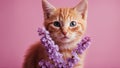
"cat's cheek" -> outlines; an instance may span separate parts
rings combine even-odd
[[[60,32],[54,32],[50,34],[52,35],[51,36],[54,40],[59,41],[59,40],[61,36],[59,33]]]
[[[81,34],[79,34],[76,32],[73,33],[69,35],[71,36],[69,36],[71,41],[73,41],[77,38],[80,38]]]

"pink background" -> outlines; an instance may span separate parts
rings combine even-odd
[[[43,14],[41,6],[41,0],[0,0],[0,68],[21,68],[23,60],[23,57],[26,51],[29,47],[32,44],[39,40],[38,34],[37,31],[38,27],[42,27],[43,19]],[[90,48],[88,49],[88,53],[85,62],[85,68],[120,68],[120,25],[120,0],[89,0],[89,7],[88,22],[87,35],[91,37],[92,37],[92,44]],[[80,0],[49,0],[51,3],[57,7],[71,7],[76,5],[79,1]]]

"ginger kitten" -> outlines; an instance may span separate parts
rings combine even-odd
[[[69,57],[71,57],[71,52],[75,47],[76,49],[77,45],[81,40],[83,35],[84,35],[86,28],[87,11],[87,4],[88,6],[87,0],[81,0],[79,4],[76,6],[72,8],[56,8],[52,5],[46,0],[42,0],[42,5],[44,13],[44,25],[46,29],[50,32],[50,35],[55,42],[59,47],[60,48],[60,52],[63,54],[63,58],[65,59]],[[47,60],[48,58],[46,54],[47,54],[45,50],[45,49],[40,42],[40,41],[31,46],[27,53],[26,53],[23,65],[23,68],[40,68],[38,64],[38,63],[41,59],[45,59]],[[84,54],[78,56],[80,57],[80,62],[73,67],[75,68],[83,68],[83,66]]]

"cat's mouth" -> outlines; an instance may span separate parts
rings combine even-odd
[[[65,36],[60,39],[64,41],[69,39],[69,37]]]

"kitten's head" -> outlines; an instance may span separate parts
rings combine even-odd
[[[81,2],[76,6],[72,8],[56,8],[52,5],[46,0],[42,0],[42,5],[44,13],[44,22],[45,28],[49,31],[52,38],[57,44],[66,44],[71,43],[75,42],[73,43],[78,43],[81,39],[81,38],[83,35],[86,29],[86,25],[87,9],[87,1],[85,0],[81,0]]]

